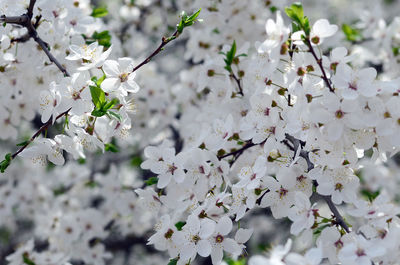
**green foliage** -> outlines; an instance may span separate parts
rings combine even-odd
[[[308,37],[310,34],[311,28],[309,22],[308,17],[304,16],[303,8],[301,3],[297,2],[292,4],[290,7],[285,7],[285,11],[288,17],[293,21],[292,25],[293,27],[293,31],[295,32],[299,30],[303,30]]]
[[[115,153],[119,152],[119,149],[117,145],[111,142],[112,143],[109,143],[105,144],[105,151],[113,152]]]
[[[106,7],[104,6],[102,7],[98,7],[93,9],[91,16],[97,18],[103,17],[107,15],[108,13],[108,11]]]
[[[170,259],[169,263],[166,265],[176,265],[178,260],[178,258],[173,258],[175,259]]]
[[[130,164],[133,167],[138,167],[138,169],[143,161],[141,157],[139,156],[135,156],[131,159]]]
[[[236,55],[237,48],[235,40],[234,40],[230,50],[228,52],[224,53],[225,52],[220,52],[219,54],[225,55],[224,61],[225,63],[225,67],[224,67],[228,72],[232,73],[232,64],[239,59],[239,57],[243,56],[247,56],[246,54],[242,54]]]
[[[4,173],[7,168],[11,163],[12,158],[11,155],[12,155],[11,153],[7,153],[4,160],[0,162],[0,172],[3,173]]]
[[[30,140],[28,140],[30,139],[26,140],[15,145],[18,146],[24,146],[30,144]]]
[[[201,11],[201,9],[198,10],[198,11],[193,14],[189,16],[187,15],[185,11],[182,11],[181,16],[181,20],[177,26],[177,31],[180,33],[182,33],[184,28],[192,25],[198,20],[197,18]]]
[[[360,31],[356,29],[351,27],[351,26],[347,24],[343,24],[342,26],[342,30],[346,37],[346,40],[353,42],[361,41],[363,38]]]
[[[228,265],[246,265],[247,261],[247,259],[243,258],[237,259],[239,260],[234,260],[230,258],[226,258],[225,260]]]
[[[29,258],[29,254],[26,252],[22,254],[23,260],[24,263],[28,265],[37,265]]]
[[[110,36],[109,31],[106,30],[106,31],[99,32],[95,31],[90,37],[83,35],[82,35],[84,38],[86,42],[86,44],[90,44],[97,41],[99,44],[107,48],[111,46],[111,34]]]
[[[361,191],[361,195],[367,199],[371,202],[380,194],[380,190],[375,191],[371,191],[367,189],[362,189]]]
[[[148,186],[155,184],[159,183],[158,182],[158,177],[150,177],[149,179],[145,181],[145,184]]]
[[[186,223],[186,222],[179,221],[181,222],[177,222],[175,225],[175,226],[179,232],[180,231],[181,231],[183,227]]]
[[[122,119],[121,115],[115,112],[110,110],[111,109],[116,105],[119,104],[119,100],[117,98],[113,98],[113,99],[109,101],[106,99],[105,92],[100,88],[101,82],[105,79],[105,75],[103,75],[103,77],[99,79],[95,78],[97,77],[92,78],[92,81],[95,82],[96,86],[90,86],[90,90],[92,98],[92,100],[96,108],[92,111],[91,115],[97,117],[101,117],[105,115],[107,115],[110,119],[115,117],[120,123]]]

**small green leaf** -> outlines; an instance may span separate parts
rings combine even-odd
[[[343,24],[342,26],[342,30],[345,35],[347,40],[353,42],[361,41],[363,37],[362,36],[360,31],[356,29],[351,27],[351,26],[347,24]]]
[[[132,158],[130,162],[130,165],[133,167],[140,167],[140,166],[143,161],[141,157],[140,156],[136,156]]]
[[[363,196],[371,202],[380,194],[380,190],[375,191],[371,191],[366,189],[362,189],[364,190],[361,190],[361,195]]]
[[[25,251],[22,255],[23,259],[23,262],[28,265],[37,265],[29,258],[29,254],[26,252]]]
[[[91,15],[93,17],[98,18],[106,16],[108,13],[108,11],[106,7],[96,7],[98,8],[94,8]]]
[[[81,165],[86,163],[86,160],[84,158],[80,158],[77,160],[78,164],[82,164]]]
[[[113,98],[113,99],[105,104],[102,109],[104,110],[108,110],[115,106],[117,104],[119,104],[119,100],[117,98]]]
[[[400,47],[392,47],[392,51],[394,56],[396,56],[400,54]]]
[[[187,23],[194,22],[197,18],[199,15],[201,11],[201,7],[200,9],[190,16],[186,21]]]
[[[169,263],[166,265],[176,265],[178,260],[178,258],[173,258],[175,259],[170,259]]]
[[[10,162],[12,158],[12,154],[11,153],[7,153],[5,156],[5,160],[9,162]]]
[[[28,140],[21,142],[15,145],[18,146],[24,146],[29,144],[31,142]]]
[[[226,258],[225,261],[226,261],[228,265],[246,265],[247,261],[245,258],[237,259],[239,260],[234,260],[231,258]]]
[[[278,10],[280,10],[275,6],[271,6],[270,8],[270,12],[273,13],[274,13]]]
[[[87,41],[87,44],[94,43],[92,42],[96,41],[101,45],[108,48],[109,47],[111,46],[111,35],[108,33],[110,32],[106,30],[106,31],[99,32],[95,31],[92,36],[91,35],[92,40]]]
[[[111,111],[107,111],[107,115],[108,114],[111,116],[109,117],[114,117],[116,119],[120,122],[122,122],[122,116],[118,113]]]
[[[116,153],[120,151],[119,150],[117,146],[115,144],[111,143],[107,143],[106,145],[105,143],[105,151],[108,151]]]
[[[5,159],[4,160],[0,162],[0,172],[2,173],[6,172],[5,171],[11,163],[12,158],[12,154],[10,153],[9,153],[5,155]]]
[[[308,36],[310,35],[311,28],[309,22],[308,17],[304,17],[303,22],[303,29],[307,37]]]
[[[158,177],[150,177],[149,179],[145,181],[145,184],[148,186],[155,184],[159,183],[158,182]]]
[[[107,111],[105,111],[101,109],[94,109],[91,113],[92,116],[97,117],[101,117],[107,114]]]
[[[175,226],[179,232],[180,231],[181,231],[183,226],[187,223],[185,222],[180,221],[176,223]]]
[[[200,9],[193,14],[189,16],[185,13],[187,12],[182,11],[181,16],[181,20],[177,26],[177,31],[180,33],[182,33],[183,29],[186,27],[193,25],[198,20],[197,18],[201,11],[201,9]]]
[[[99,87],[95,86],[90,86],[90,90],[92,98],[93,103],[95,104],[96,108],[101,109],[102,106],[105,101],[105,94],[103,90]]]

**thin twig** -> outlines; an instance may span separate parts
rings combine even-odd
[[[243,90],[241,85],[240,78],[239,80],[233,72],[231,72],[230,77],[232,77],[236,82],[238,86],[239,91],[237,92],[241,95],[244,96]]]
[[[37,0],[30,0],[30,2],[27,12],[28,17],[31,19],[33,16],[33,11],[36,1]]]
[[[336,224],[340,225],[348,234],[350,230],[344,219],[333,202],[332,201],[331,196],[324,196],[320,196],[325,200],[329,207],[331,211],[335,217]],[[286,139],[287,141],[283,141],[282,142],[295,152],[298,150],[295,147],[302,147],[302,142],[294,137],[288,134],[286,134]],[[309,171],[314,168],[314,164],[310,161],[309,154],[310,153],[302,149],[300,150],[299,156],[306,160],[308,167],[308,171]],[[292,146],[288,145],[287,142],[288,141],[294,146]],[[319,184],[315,181],[317,186]]]
[[[235,155],[243,153],[245,150],[256,145],[258,145],[259,144],[255,144],[250,141],[248,141],[243,147],[239,149],[229,153],[219,156],[216,157],[220,160],[226,157],[232,156],[236,156]]]
[[[19,153],[20,153],[31,143],[44,131],[48,129],[48,127],[52,125],[53,123],[53,119],[51,116],[50,118],[46,123],[42,125],[36,133],[18,150],[13,154],[11,156],[13,160]],[[58,115],[55,119],[56,120],[68,114],[70,110],[69,108],[68,110]]]
[[[178,33],[177,29],[171,37],[163,37],[162,40],[161,44],[159,46],[154,52],[138,65],[137,66],[133,68],[132,73],[139,69],[140,68],[144,65],[150,62],[152,58],[162,51],[164,46],[170,42],[171,41],[175,39],[179,36],[179,31]]]
[[[321,196],[325,201],[328,205],[336,220],[335,220],[337,224],[341,226],[347,233],[350,233],[350,230],[348,226],[344,220],[342,216],[335,205],[332,201],[330,196]]]
[[[328,78],[322,63],[322,57],[320,58],[317,56],[309,39],[307,38],[305,39],[307,47],[308,45],[309,50],[315,59],[323,75],[322,78],[324,80],[330,91],[330,92],[334,93],[334,90],[331,84],[329,79]]]

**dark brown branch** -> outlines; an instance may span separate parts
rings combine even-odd
[[[49,126],[51,126],[53,123],[53,119],[51,116],[50,119],[40,127],[38,131],[27,141],[26,142],[23,146],[13,154],[11,156],[13,160],[19,153],[20,153],[31,143],[43,132],[47,130]],[[69,108],[68,110],[58,115],[55,119],[56,120],[68,114],[70,110]]]
[[[330,91],[330,92],[334,93],[334,90],[329,79],[330,78],[328,78],[322,63],[322,58],[318,58],[308,37],[307,39],[306,37],[305,42],[307,46],[308,46],[309,50],[315,59],[317,63],[318,64],[323,76],[322,77],[323,81],[324,80]]]
[[[256,145],[258,145],[251,142],[252,141],[247,141],[245,145],[241,148],[232,152],[216,157],[220,160],[226,157],[233,156],[237,156],[235,155],[240,154],[242,153],[247,149]]]
[[[140,64],[133,68],[132,73],[139,69],[140,68],[144,65],[150,62],[152,58],[162,51],[165,45],[167,44],[178,37],[180,33],[176,30],[172,36],[170,37],[163,37],[161,43],[155,51],[143,61]]]
[[[30,20],[33,16],[33,11],[36,1],[37,0],[30,0],[30,2],[27,12],[27,14]]]
[[[32,23],[31,19],[28,14],[25,14],[20,16],[14,17],[1,16],[0,21],[12,24],[15,24],[23,26],[27,28],[29,37],[34,39],[39,45],[46,54],[50,61],[53,62],[64,75],[65,76],[70,76],[66,69],[61,65],[58,61],[50,52],[47,44],[39,37],[35,27]],[[26,36],[22,36],[24,37],[20,37],[25,41],[26,41],[28,37]],[[35,1],[33,0],[30,4],[34,5]],[[38,25],[39,21],[36,21],[35,25]]]
[[[243,90],[241,85],[240,78],[239,80],[233,72],[231,72],[230,77],[234,79],[236,81],[238,88],[239,91],[237,92],[241,95],[244,96]]]
[[[347,233],[350,233],[350,230],[348,226],[341,215],[334,203],[332,201],[330,196],[321,196],[325,201],[328,205],[336,220],[335,220],[337,224],[341,226]]]
[[[336,220],[336,224],[340,225],[348,234],[350,230],[344,219],[331,199],[331,196],[324,196],[320,195],[326,202],[328,205]],[[295,152],[298,150],[297,148],[302,148],[302,142],[294,137],[288,134],[286,134],[286,139],[287,141],[282,141],[282,142]],[[308,171],[309,171],[314,168],[314,164],[310,161],[309,156],[309,152],[302,149],[301,149],[299,155],[301,157],[306,160],[308,167]],[[289,141],[292,145],[293,146],[287,145]],[[315,180],[315,184],[318,185],[318,184]]]
[[[19,25],[24,26],[26,25],[29,19],[30,18],[26,15],[16,16],[12,16],[8,17],[4,15],[3,14],[0,18],[0,22],[6,23]]]

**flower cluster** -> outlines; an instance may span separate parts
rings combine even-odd
[[[5,253],[9,264],[122,264],[195,264],[202,259],[211,264],[352,264],[396,264],[399,258],[400,209],[397,192],[399,184],[397,154],[400,149],[399,48],[399,17],[386,24],[378,12],[362,13],[357,23],[345,10],[335,21],[320,17],[321,12],[312,12],[327,8],[326,18],[334,17],[332,10],[322,3],[311,6],[285,1],[182,0],[172,1],[124,1],[123,6],[91,7],[89,1],[16,0],[0,2],[0,21],[5,23],[0,29],[0,101],[1,147],[9,151],[0,165],[0,211],[0,239],[17,250]],[[200,10],[203,23],[184,31],[198,20],[199,12],[181,13],[178,23],[170,18],[182,9]],[[19,234],[26,220],[32,226],[29,236]],[[181,41],[171,50],[164,47],[179,37]],[[18,140],[19,149],[13,153],[11,142]],[[165,49],[164,56],[155,56]],[[269,254],[259,253],[270,248]]]

